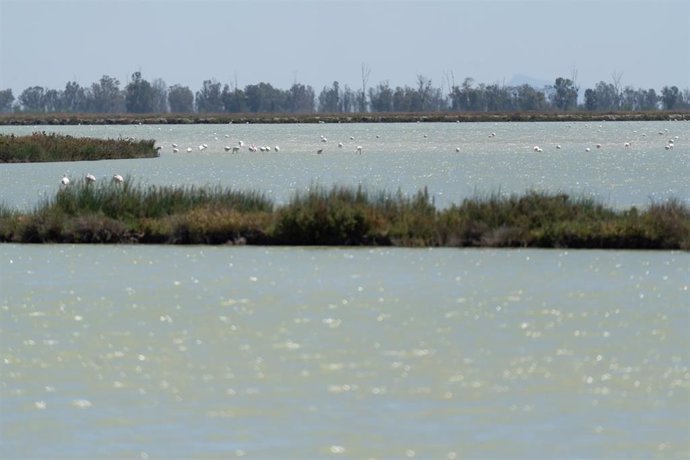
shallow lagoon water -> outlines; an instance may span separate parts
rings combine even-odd
[[[0,133],[26,134],[39,130],[82,136],[113,138],[121,137],[154,138],[161,148],[161,157],[153,159],[31,164],[0,164],[0,202],[27,210],[55,192],[64,173],[77,179],[90,172],[101,180],[108,180],[116,172],[140,183],[168,185],[221,185],[243,190],[260,190],[279,203],[284,203],[296,192],[318,185],[362,186],[374,192],[382,190],[412,194],[426,186],[438,207],[444,207],[468,197],[516,193],[532,189],[593,197],[612,207],[644,206],[674,197],[690,204],[690,123],[680,121],[662,122],[516,123],[280,124],[55,126],[0,126]],[[279,147],[280,151],[250,153],[246,147],[250,145]],[[224,147],[237,145],[240,140],[245,144],[240,154],[226,153]],[[664,150],[669,140],[674,140],[674,150]],[[362,156],[354,153],[358,145],[364,147]],[[180,153],[172,153],[172,143],[178,144]],[[535,144],[543,149],[542,153],[533,152]],[[201,152],[198,148],[203,143],[209,147]]]
[[[0,458],[690,458],[690,254],[683,252],[231,247],[0,245]],[[90,171],[103,181],[116,172],[148,185],[218,185],[264,192],[279,203],[315,185],[350,185],[412,193],[426,186],[439,207],[476,195],[520,193],[532,189],[588,195],[614,207],[643,206],[672,197],[690,204],[690,160],[686,122],[602,123],[430,123],[388,124],[0,127],[0,132],[28,133],[39,130],[103,137],[155,138],[161,147],[160,159],[0,165],[0,202],[27,210],[54,193],[64,172],[77,179]],[[280,152],[228,154],[223,147],[237,143],[280,146]],[[171,143],[194,152],[172,154]],[[668,139],[674,139],[674,150],[663,149]]]
[[[0,247],[1,288],[0,305],[1,458],[210,458],[678,458],[689,454],[690,396],[690,254],[673,252],[419,249],[6,245]]]

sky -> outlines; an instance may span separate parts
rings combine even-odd
[[[386,81],[392,86],[415,86],[419,75],[431,80],[434,86],[447,88],[471,76],[477,83],[520,84],[526,77],[536,83],[553,83],[556,77],[575,78],[582,91],[600,81],[611,82],[616,75],[623,86],[660,89],[664,86],[690,87],[690,0],[301,0],[0,0],[0,89],[11,88],[16,98],[27,86],[62,89],[69,80],[88,87],[104,75],[116,77],[123,88],[137,70],[149,81],[161,77],[168,85],[181,84],[197,91],[207,79],[240,86],[265,82],[286,90],[295,82],[311,85],[317,93],[335,81],[355,89],[362,88],[362,66],[369,70],[368,88]]]

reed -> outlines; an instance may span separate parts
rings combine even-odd
[[[112,139],[101,139],[69,136],[52,133],[38,132],[25,136],[6,135],[0,134],[0,162],[43,162],[112,159],[150,158],[159,156],[154,140],[135,140],[126,138]]]
[[[64,188],[30,212],[24,214],[0,205],[0,241],[15,242],[225,244],[454,246],[664,249],[690,250],[690,208],[677,199],[652,204],[646,209],[612,210],[591,199],[533,191],[520,195],[502,196],[498,194],[466,199],[459,204],[440,210],[436,208],[426,188],[412,195],[386,192],[371,193],[361,187],[313,187],[307,193],[296,193],[287,204],[277,207],[262,194],[214,187],[171,187],[138,185],[129,178],[123,184],[90,184],[82,181]]]

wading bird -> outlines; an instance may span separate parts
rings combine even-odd
[[[112,178],[112,182],[115,183],[123,183],[124,181],[124,177],[118,174],[114,174]]]
[[[96,181],[96,177],[93,174],[89,173],[87,174],[86,174],[85,178],[88,184],[89,183],[94,182]]]
[[[70,184],[70,180],[67,176],[67,174],[64,174],[63,177],[60,182],[62,186],[66,186]]]

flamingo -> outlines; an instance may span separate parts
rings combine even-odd
[[[114,174],[112,178],[112,182],[115,183],[123,183],[124,181],[124,177],[119,174]]]
[[[89,173],[87,174],[86,174],[85,178],[87,182],[87,183],[91,183],[96,181],[96,177],[93,174]]]

